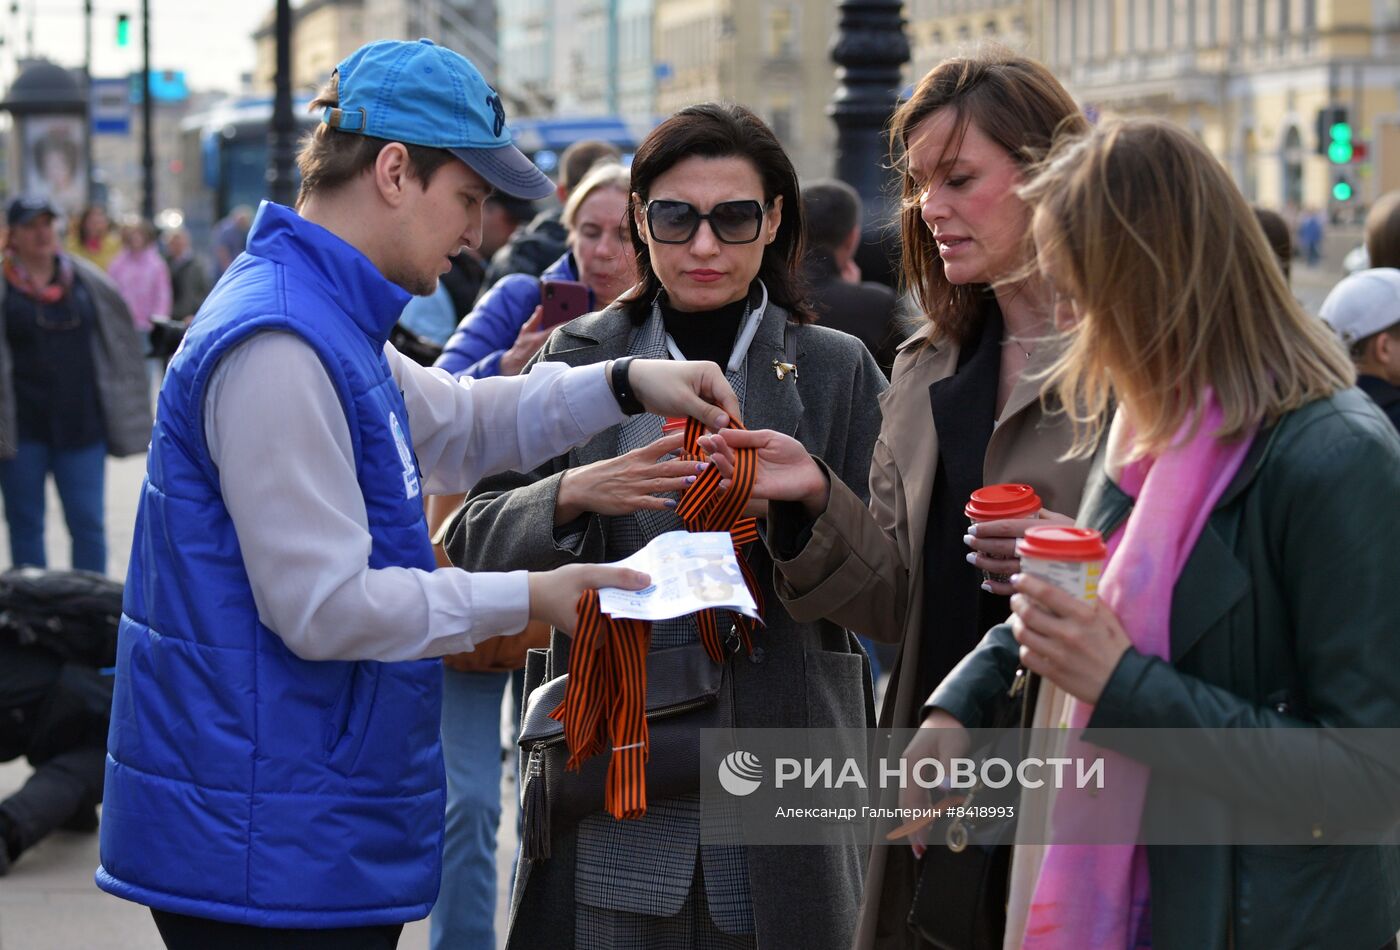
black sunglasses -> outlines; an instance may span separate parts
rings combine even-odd
[[[715,236],[720,242],[728,244],[748,244],[758,239],[766,205],[756,200],[735,200],[717,203],[707,214],[702,214],[688,202],[658,199],[647,203],[647,222],[652,239],[663,244],[684,244],[690,241],[697,232],[701,222],[708,221]]]

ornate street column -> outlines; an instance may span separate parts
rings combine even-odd
[[[898,195],[892,191],[894,176],[888,165],[888,142],[884,130],[896,105],[901,83],[900,67],[910,59],[910,47],[904,32],[901,0],[838,0],[839,21],[830,56],[837,65],[838,86],[828,112],[837,126],[835,176],[853,186],[860,195],[864,206],[864,245],[882,244],[887,255],[897,248],[897,228],[890,234]],[[885,274],[871,272],[865,260],[859,261],[868,279],[888,281]]]

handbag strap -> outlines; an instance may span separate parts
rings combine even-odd
[[[589,589],[578,601],[578,624],[568,663],[568,681],[563,701],[549,715],[562,723],[569,752],[566,768],[578,772],[587,758],[611,748],[605,788],[605,806],[615,819],[639,818],[646,813],[645,764],[649,755],[649,730],[645,715],[646,685],[645,659],[650,647],[651,625],[647,621],[611,617],[601,611],[598,591]],[[736,556],[747,586],[762,614],[762,600],[755,578],[738,548],[758,537],[754,519],[741,517],[751,495],[756,471],[755,451],[741,448],[735,452],[735,473],[728,488],[721,490],[719,470],[712,464],[686,491],[676,510],[691,531],[729,531],[735,543]],[[720,664],[726,659],[714,610],[705,610],[696,616],[702,643],[711,659]],[[703,458],[697,439],[705,431],[699,422],[689,418],[686,425],[685,456]],[[753,622],[735,613],[735,624],[745,646],[751,651]]]

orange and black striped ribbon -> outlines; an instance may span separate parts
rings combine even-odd
[[[611,617],[601,612],[598,591],[586,591],[579,601],[577,630],[571,649],[565,698],[550,716],[563,724],[569,753],[567,769],[579,770],[586,759],[611,747],[605,794],[606,809],[617,819],[641,817],[646,811],[645,764],[649,754],[649,733],[645,715],[646,677],[645,658],[650,646],[650,622]],[[764,607],[763,598],[742,549],[759,538],[755,519],[741,517],[752,491],[756,470],[756,454],[748,449],[735,451],[735,471],[729,487],[721,490],[719,469],[712,465],[687,489],[676,510],[690,531],[729,531],[733,540],[738,564],[761,617]],[[714,662],[723,663],[726,659],[715,609],[696,614],[702,644]],[[686,424],[684,458],[703,459],[697,440],[705,430],[697,420],[689,419]],[[754,622],[746,616],[730,612],[744,649],[751,654]]]

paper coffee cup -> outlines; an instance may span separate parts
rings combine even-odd
[[[1021,563],[1022,572],[1044,579],[1084,602],[1093,602],[1096,598],[1106,552],[1106,546],[1098,530],[1067,526],[1036,526],[1028,529],[1023,537],[1017,541],[1016,551]]]
[[[973,492],[965,507],[965,514],[972,523],[976,523],[1008,519],[1033,517],[1039,513],[1043,504],[1032,486],[1018,483],[1007,483],[986,486]],[[983,571],[984,580],[990,581],[1007,582],[1010,575],[990,573]]]

